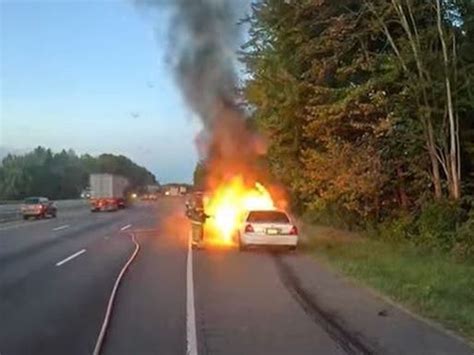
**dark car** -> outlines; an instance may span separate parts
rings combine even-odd
[[[57,208],[55,204],[47,198],[43,197],[31,197],[25,199],[23,204],[21,208],[21,212],[25,220],[31,217],[40,218],[44,218],[48,216],[52,217],[56,217],[57,213]]]
[[[117,198],[116,201],[117,201],[117,205],[119,209],[123,209],[127,207],[126,199],[124,198]]]

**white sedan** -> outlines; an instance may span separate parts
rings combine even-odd
[[[241,251],[246,249],[250,246],[287,246],[291,250],[295,250],[298,242],[298,229],[291,221],[290,217],[283,211],[275,210],[252,210],[245,215],[237,235],[238,239],[239,247]]]

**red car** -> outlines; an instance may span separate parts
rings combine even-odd
[[[57,216],[57,208],[55,204],[47,198],[43,197],[32,197],[25,199],[23,204],[21,208],[21,212],[25,220],[31,217],[40,218],[45,218],[46,216],[55,217]]]

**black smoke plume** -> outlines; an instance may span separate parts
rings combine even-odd
[[[237,174],[252,175],[254,161],[264,150],[262,141],[257,134],[249,130],[243,111],[238,107],[236,57],[240,37],[236,6],[242,6],[242,0],[178,0],[172,1],[149,0],[138,2],[159,10],[166,6],[173,12],[169,30],[170,46],[167,58],[172,67],[176,81],[188,105],[199,117],[203,124],[204,130],[198,137],[198,149],[205,156],[206,162],[213,176],[212,180],[222,180],[229,176]]]

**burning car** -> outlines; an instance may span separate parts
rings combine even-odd
[[[244,249],[249,245],[284,245],[292,248],[296,247],[298,237],[296,228],[292,225],[288,216],[282,209],[278,209],[279,204],[275,203],[269,191],[261,183],[248,184],[242,176],[237,175],[212,189],[202,196],[202,207],[206,219],[202,222],[205,244],[222,245],[234,245],[237,241]],[[251,228],[254,228],[252,233]]]

